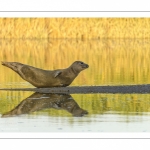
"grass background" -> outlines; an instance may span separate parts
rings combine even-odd
[[[150,38],[150,18],[0,18],[0,38],[65,38],[86,39],[91,39],[112,38]]]

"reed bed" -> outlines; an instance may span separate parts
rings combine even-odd
[[[0,38],[54,38],[65,38],[86,39],[91,39],[112,38],[150,38],[150,18],[0,18]]]

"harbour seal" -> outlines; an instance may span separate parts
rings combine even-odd
[[[22,64],[18,62],[2,62],[2,66],[3,65],[10,68],[21,76],[22,78],[30,83],[34,86],[39,88],[54,87],[64,87],[70,85],[73,81],[78,75],[81,71],[89,67],[89,65],[84,63],[85,62],[79,61],[75,61],[71,66],[65,69],[49,70],[45,70],[24,64]]]
[[[76,117],[80,117],[85,115],[89,113],[88,112],[80,107],[77,103],[72,97],[71,95],[67,94],[49,94],[37,93],[33,93],[32,95],[22,101],[13,109],[8,112],[4,113],[1,117],[3,118],[6,117],[10,117],[17,116],[23,114],[28,114],[33,112],[42,110],[52,108],[59,110],[65,110],[72,114],[72,115]]]

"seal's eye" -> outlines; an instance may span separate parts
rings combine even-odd
[[[80,62],[80,64],[83,64],[83,62]]]

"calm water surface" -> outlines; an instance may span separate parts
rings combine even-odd
[[[111,93],[105,94],[101,93],[97,94],[73,94],[69,95],[57,94],[40,94],[31,92],[19,91],[11,92],[13,91],[0,91],[0,112],[1,116],[0,121],[0,132],[82,132],[149,132],[150,130],[149,126],[150,122],[150,93],[144,94],[141,93],[137,94],[109,94]],[[115,39],[117,40],[92,40],[88,41],[72,40],[0,40],[0,44],[1,48],[0,53],[0,61],[16,61],[34,66],[45,69],[52,69],[67,68],[74,60],[81,60],[90,65],[90,67],[79,74],[79,75],[71,85],[71,86],[102,85],[125,85],[150,84],[150,44],[149,40],[144,40],[140,39],[134,40],[128,39],[124,40]],[[24,81],[15,73],[11,70],[3,66],[0,66],[1,77],[0,80],[0,88],[24,88],[33,87],[32,85]]]

